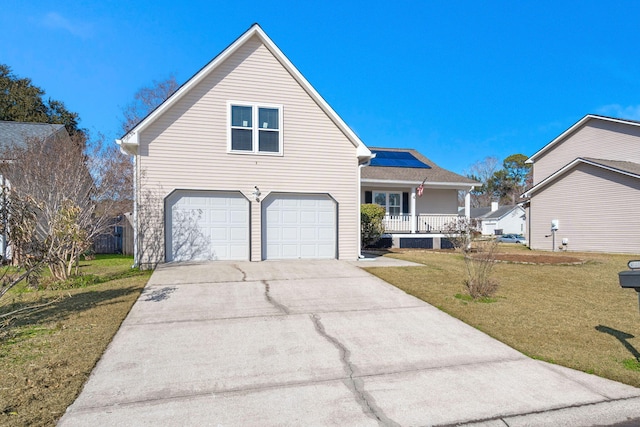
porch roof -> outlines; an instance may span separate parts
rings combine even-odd
[[[481,185],[481,183],[447,170],[440,167],[417,151],[413,149],[391,148],[384,148],[370,147],[371,151],[400,152],[406,152],[411,154],[417,159],[431,168],[394,167],[382,166],[367,166],[363,168],[361,176],[364,181],[386,182],[390,183],[397,182],[408,183],[406,182],[421,184],[426,177],[425,188],[433,184],[440,184],[459,185],[466,187]]]

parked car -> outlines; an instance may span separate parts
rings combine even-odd
[[[495,239],[499,242],[510,243],[526,244],[527,242],[526,238],[523,235],[519,234],[507,234],[499,236]]]

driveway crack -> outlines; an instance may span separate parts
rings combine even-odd
[[[242,275],[243,275],[241,281],[243,282],[247,281],[246,280],[247,275],[245,271],[244,271],[236,264],[232,264],[232,267],[239,271]]]
[[[289,315],[289,311],[287,307],[282,304],[281,304],[271,297],[270,292],[270,287],[269,283],[265,280],[262,280],[263,285],[264,283],[265,289],[265,293],[264,293],[266,301],[268,302],[285,314]]]
[[[341,362],[348,377],[348,380],[344,381],[345,385],[351,390],[354,395],[357,402],[361,407],[366,415],[377,420],[380,426],[399,426],[401,425],[387,417],[381,409],[376,404],[374,399],[369,393],[364,390],[364,381],[360,378],[354,377],[354,367],[350,360],[351,352],[337,339],[327,334],[320,317],[316,313],[310,316],[317,332],[331,343],[339,350]]]

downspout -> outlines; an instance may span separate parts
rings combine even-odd
[[[138,186],[137,155],[133,155],[133,167],[134,171],[133,182],[133,195],[134,199],[133,212],[133,245],[134,261],[133,268],[139,267],[140,263],[138,252]]]
[[[134,261],[132,268],[140,267],[140,258],[138,252],[138,175],[137,148],[134,154],[124,148],[124,145],[121,139],[116,139],[115,142],[120,147],[120,151],[124,154],[133,156],[133,249]]]
[[[358,211],[360,212],[362,201],[361,203],[362,195],[361,174],[362,168],[370,165],[371,159],[370,157],[364,164],[359,164],[358,171]],[[359,252],[358,259],[364,259],[364,255],[362,253],[362,234],[361,219],[359,216],[358,221],[358,242]]]

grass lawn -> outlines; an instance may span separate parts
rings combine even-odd
[[[460,254],[429,251],[408,250],[388,255],[424,264],[424,267],[371,268],[367,270],[388,282],[481,330],[529,356],[640,387],[640,317],[637,294],[632,290],[619,288],[617,272],[627,269],[627,261],[640,256],[601,254],[536,252],[519,245],[500,244],[498,252],[509,252],[524,256],[530,255],[574,256],[587,262],[580,265],[540,265],[501,263],[495,265],[493,275],[501,286],[492,302],[476,302],[463,298],[464,261]]]
[[[8,323],[0,321],[0,415],[0,425],[54,425],[77,396],[86,380],[150,277],[150,272],[141,272],[130,268],[133,261],[132,257],[112,256],[106,255],[80,264],[83,276],[65,285],[53,286],[46,290],[34,291],[18,287],[0,299],[0,315],[27,305],[42,304],[54,302],[26,315],[20,315]]]

